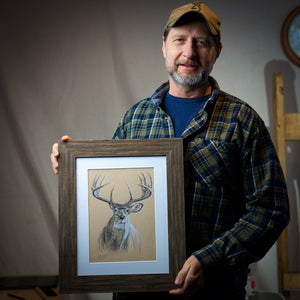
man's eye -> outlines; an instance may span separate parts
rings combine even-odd
[[[208,47],[208,43],[206,41],[202,40],[198,40],[197,43],[198,46],[203,47]]]

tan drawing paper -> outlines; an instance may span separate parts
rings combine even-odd
[[[109,262],[132,261],[149,261],[156,259],[155,221],[154,185],[154,173],[153,168],[132,168],[128,169],[110,169],[88,170],[89,194],[89,246],[90,262]],[[113,190],[112,197],[114,203],[125,204],[129,201],[130,197],[128,186],[129,185],[132,192],[133,198],[137,198],[141,196],[142,192],[141,187],[137,185],[139,182],[139,175],[142,179],[144,174],[148,184],[152,178],[152,195],[148,198],[139,202],[142,204],[142,209],[138,212],[129,214],[129,221],[137,229],[140,240],[140,247],[136,247],[132,250],[125,249],[113,251],[99,251],[99,246],[98,241],[99,233],[103,227],[107,226],[109,220],[112,216],[113,212],[109,204],[101,200],[97,199],[93,196],[91,188],[94,182],[95,176],[100,175],[99,184],[103,178],[101,192],[101,196],[105,199],[110,200],[112,188]]]

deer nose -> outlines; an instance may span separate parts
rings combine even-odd
[[[123,210],[119,210],[117,213],[117,217],[120,219],[124,219],[125,218],[125,214]]]

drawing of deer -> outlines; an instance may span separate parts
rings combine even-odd
[[[93,196],[97,199],[108,203],[111,210],[112,210],[112,214],[106,226],[102,227],[98,236],[98,243],[100,252],[114,251],[118,250],[120,251],[125,249],[131,251],[137,248],[140,248],[140,240],[139,233],[135,226],[130,223],[130,214],[140,212],[143,207],[142,201],[148,198],[152,195],[152,179],[150,173],[148,182],[144,173],[141,173],[141,175],[137,175],[139,179],[139,183],[134,183],[141,188],[141,195],[134,198],[132,191],[128,183],[127,184],[129,192],[129,201],[125,204],[114,202],[113,198],[113,194],[115,186],[110,190],[110,199],[108,200],[101,195],[101,190],[102,188],[112,183],[104,183],[105,176],[100,174],[95,176],[93,184],[91,188]]]

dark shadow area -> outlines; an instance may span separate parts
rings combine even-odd
[[[266,64],[265,69],[265,79],[266,93],[268,105],[268,115],[270,122],[270,131],[272,135],[273,133],[273,74],[281,72],[283,75],[284,84],[285,102],[285,112],[289,113],[298,111],[297,104],[297,100],[295,90],[295,85],[296,77],[295,73],[293,69],[288,61],[278,60],[273,60]]]
[[[286,143],[287,185],[289,194],[291,219],[288,229],[289,241],[289,258],[290,272],[300,272],[300,259],[299,255],[300,251],[300,197],[299,193],[300,179],[300,162],[298,156],[300,152],[300,143],[297,141],[290,141]],[[295,86],[297,79],[294,71],[289,62],[281,60],[272,60],[265,67],[265,82],[268,105],[268,112],[270,123],[270,131],[273,135],[273,128],[274,124],[273,119],[273,74],[281,72],[283,74],[284,88],[284,108],[286,113],[293,113],[300,112],[297,103],[297,96],[300,97],[300,95],[296,95]],[[293,292],[291,295],[291,299],[298,299],[300,292]]]

